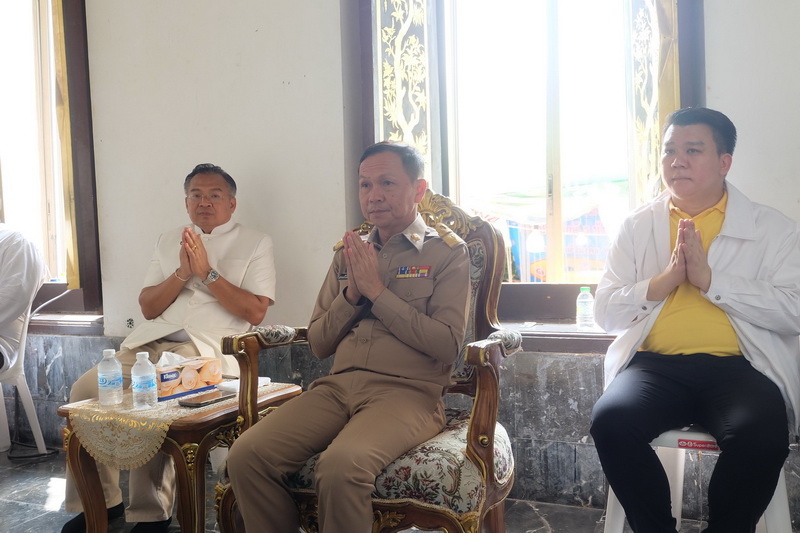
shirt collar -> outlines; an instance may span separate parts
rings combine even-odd
[[[700,213],[694,217],[690,216],[679,208],[675,206],[671,199],[669,201],[669,206],[670,212],[679,214],[683,218],[695,218],[714,210],[718,211],[724,215],[726,210],[728,198],[728,193],[727,189],[725,189],[722,197],[719,202],[713,206]]]
[[[205,235],[222,235],[230,232],[237,224],[232,219],[227,222],[212,229],[211,233]],[[204,232],[198,225],[193,225],[193,228],[196,234],[204,235]]]
[[[422,250],[428,227],[425,223],[421,215],[417,214],[415,220],[401,232],[405,239],[415,247],[418,251]],[[372,231],[366,240],[378,246],[378,231]]]

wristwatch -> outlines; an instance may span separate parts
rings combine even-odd
[[[218,279],[220,275],[219,274],[216,270],[212,269],[211,269],[208,274],[206,278],[203,282],[204,285],[208,285]]]

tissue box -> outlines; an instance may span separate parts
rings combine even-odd
[[[163,401],[214,388],[222,379],[221,365],[219,359],[212,357],[201,357],[194,359],[189,359],[174,365],[156,366],[156,371],[158,390],[158,400]]]

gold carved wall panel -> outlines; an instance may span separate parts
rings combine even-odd
[[[430,172],[431,165],[430,132],[431,127],[430,102],[431,95],[429,43],[429,11],[428,0],[374,0],[373,17],[375,24],[376,75],[376,105],[375,122],[376,140],[400,141],[415,146],[426,158],[426,172]]]
[[[635,180],[635,205],[640,205],[652,199],[661,189],[660,173],[661,127],[665,118],[680,106],[677,24],[677,0],[630,0],[632,93],[631,120],[635,136],[633,154],[633,164]]]

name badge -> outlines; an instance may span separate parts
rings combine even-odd
[[[399,267],[396,276],[397,279],[410,278],[424,278],[429,276],[430,266],[406,266],[402,267]]]

